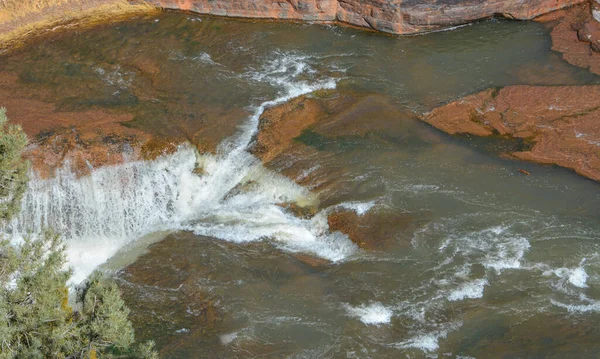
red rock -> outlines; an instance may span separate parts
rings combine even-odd
[[[589,42],[592,49],[597,52],[600,52],[600,23],[594,20],[592,21],[588,21],[577,31],[579,40],[585,42]]]
[[[330,21],[335,19],[335,11],[337,7],[337,0],[238,0],[152,0],[148,2],[164,8],[192,11],[197,13],[233,17],[288,19],[315,21]]]
[[[427,0],[339,0],[337,19],[341,21],[390,33],[407,34],[434,30],[454,26],[497,15],[513,19],[526,20],[532,19],[543,14],[586,1],[584,0],[565,1],[553,0],[523,0],[515,1],[493,0]]]
[[[516,158],[540,163],[553,164],[572,169],[584,176],[600,182],[600,86],[510,86],[499,90],[491,89],[469,96],[436,109],[422,117],[423,120],[450,134],[463,133],[485,136],[496,134],[527,140],[534,144],[531,149],[509,154]]]
[[[123,299],[131,310],[130,318],[136,329],[136,338],[154,339],[162,356],[173,357],[189,357],[189,355],[177,355],[181,352],[188,353],[192,343],[204,343],[206,347],[215,342],[223,314],[217,307],[206,290],[200,286],[198,278],[206,278],[206,266],[200,263],[201,253],[198,249],[202,238],[196,238],[192,235],[171,235],[164,240],[154,244],[132,264],[119,272],[118,277]],[[200,357],[209,357],[204,352]]]
[[[370,132],[378,132],[386,133],[392,129],[397,129],[399,121],[388,121],[389,118],[404,118],[413,116],[405,110],[401,109],[387,96],[373,93],[360,93],[345,89],[319,91],[293,99],[283,104],[269,108],[262,114],[259,123],[259,130],[250,151],[265,163],[269,163],[288,152],[301,143],[297,139],[305,130],[310,129],[320,136],[328,136],[332,134],[336,136],[363,136]]]
[[[305,20],[312,21],[338,21],[357,26],[395,34],[408,34],[434,30],[466,23],[500,14],[511,19],[527,20],[562,8],[588,1],[586,0],[520,0],[516,1],[494,0],[284,0],[149,0],[153,4],[166,8],[192,11],[204,14],[237,17]]]
[[[592,17],[592,11],[589,4],[586,3],[539,18],[540,21],[549,23],[552,28],[551,34],[552,40],[552,50],[562,53],[564,60],[576,66],[587,68],[593,73],[600,74],[600,54],[597,52],[600,45],[600,26],[596,20]]]
[[[402,239],[404,233],[413,231],[421,222],[417,220],[414,216],[408,213],[396,213],[392,212],[382,213],[376,211],[358,215],[354,211],[338,210],[329,214],[328,219],[328,223],[330,231],[339,231],[347,235],[349,239],[363,249],[370,250],[383,250]]]

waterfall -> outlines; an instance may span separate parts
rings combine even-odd
[[[28,190],[24,197],[20,213],[3,231],[17,240],[24,235],[40,233],[46,228],[52,228],[62,235],[67,244],[68,263],[74,268],[73,282],[80,282],[95,268],[115,254],[120,248],[142,236],[159,231],[189,230],[197,234],[238,242],[268,239],[284,250],[310,252],[333,261],[343,260],[357,249],[355,245],[339,232],[329,233],[326,215],[323,211],[310,219],[301,219],[286,211],[279,204],[293,202],[309,206],[316,198],[306,189],[285,177],[264,168],[259,160],[246,150],[257,129],[259,118],[265,108],[316,90],[336,87],[333,79],[316,80],[311,83],[296,78],[311,71],[306,56],[279,54],[259,71],[248,74],[252,81],[268,82],[281,91],[278,98],[259,104],[237,133],[220,144],[217,155],[198,153],[192,146],[182,145],[175,153],[150,161],[136,161],[95,169],[89,176],[77,178],[67,165],[59,170],[53,178],[42,179],[32,172]]]

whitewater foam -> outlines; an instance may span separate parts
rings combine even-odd
[[[552,299],[550,300],[552,304],[558,307],[566,309],[569,313],[575,313],[600,312],[600,301],[596,301],[588,298],[583,296],[579,298],[585,301],[581,304],[571,304],[565,303]]]
[[[487,284],[488,286],[488,279],[478,279],[463,284],[456,289],[450,292],[447,298],[451,301],[457,301],[467,299],[474,299],[483,297],[484,289]]]
[[[380,303],[376,302],[368,305],[363,305],[355,307],[348,305],[349,304],[344,305],[347,312],[350,316],[356,317],[365,324],[370,325],[375,325],[388,324],[391,322],[391,318],[394,312],[389,308]]]
[[[344,202],[338,205],[338,207],[352,211],[354,211],[357,215],[362,216],[372,209],[375,205],[375,201],[370,201],[368,202]]]
[[[567,280],[570,284],[578,288],[587,288],[588,275],[584,267],[587,258],[583,258],[580,262],[578,267],[572,268],[561,267],[561,268],[545,270],[542,274],[545,276],[555,275],[557,277],[563,280]]]
[[[439,329],[426,333],[417,335],[405,341],[398,343],[392,345],[392,346],[400,349],[404,349],[411,348],[418,349],[424,352],[429,353],[433,352],[439,349],[439,340],[446,338],[449,332],[457,329],[463,324],[459,322],[455,322],[453,323],[449,323]]]

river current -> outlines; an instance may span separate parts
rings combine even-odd
[[[78,177],[66,166],[48,180],[33,173],[20,215],[3,231],[16,237],[51,226],[65,238],[76,284],[97,267],[119,270],[142,254],[149,243],[169,238],[175,243],[197,242],[187,253],[167,256],[169,261],[196,261],[201,274],[186,283],[209,295],[224,319],[200,341],[193,330],[165,312],[142,313],[146,326],[162,325],[152,331],[154,338],[166,357],[199,357],[388,358],[597,357],[600,315],[600,186],[563,169],[498,158],[504,144],[493,141],[449,137],[409,116],[382,119],[393,124],[384,147],[378,139],[366,136],[351,145],[334,138],[303,161],[311,164],[301,176],[320,169],[329,186],[318,192],[319,182],[302,186],[284,174],[286,164],[266,167],[249,150],[264,109],[314,91],[347,89],[384,95],[408,113],[422,113],[454,99],[489,88],[517,84],[556,85],[598,83],[599,78],[567,64],[551,51],[548,31],[540,24],[492,20],[448,31],[409,37],[397,37],[326,25],[228,20],[167,13],[154,17],[51,36],[20,51],[0,57],[0,70],[17,73],[25,88],[46,89],[42,98],[69,112],[93,107],[136,113],[133,125],[166,135],[212,120],[213,114],[231,113],[237,130],[221,137],[215,153],[199,153],[194,146],[183,144],[174,153],[146,161],[136,160],[92,170],[89,176]],[[362,250],[344,234],[329,229],[327,215],[340,207],[360,215],[409,214],[416,224],[398,235],[386,250]],[[308,219],[284,208],[281,203],[294,203],[319,209]],[[150,59],[159,69],[156,76],[143,75],[137,58]],[[297,261],[300,254],[320,260],[316,266]],[[133,311],[142,311],[144,298],[128,303]],[[189,302],[174,302],[191,312]],[[523,167],[533,176],[520,175]],[[367,113],[363,121],[375,121]]]

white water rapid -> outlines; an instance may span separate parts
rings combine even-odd
[[[325,213],[319,213],[311,219],[300,219],[287,212],[277,204],[294,202],[300,205],[309,205],[316,200],[309,191],[290,180],[263,167],[260,161],[246,150],[257,128],[259,118],[265,108],[319,89],[335,88],[335,79],[316,80],[311,82],[299,79],[313,72],[307,61],[308,57],[279,53],[259,71],[248,74],[249,80],[269,83],[280,91],[280,96],[257,106],[239,132],[222,143],[216,155],[200,155],[190,146],[181,146],[176,153],[151,161],[137,161],[96,169],[89,176],[78,178],[66,167],[57,172],[55,177],[44,180],[32,174],[20,213],[4,231],[17,240],[24,235],[40,233],[46,228],[52,228],[62,235],[67,244],[69,265],[74,269],[73,283],[78,283],[125,245],[144,235],[160,231],[189,230],[197,234],[238,242],[270,239],[284,250],[310,252],[333,261],[343,260],[357,249],[355,245],[339,232],[329,233]],[[201,175],[195,173],[198,167],[202,168]]]

